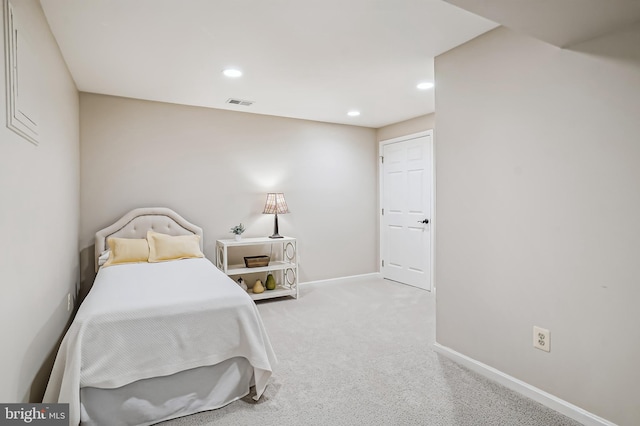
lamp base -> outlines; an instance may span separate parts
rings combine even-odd
[[[275,239],[279,238],[283,238],[283,237],[279,235],[278,224],[278,216],[276,212],[275,216],[274,225],[274,232],[269,238]]]

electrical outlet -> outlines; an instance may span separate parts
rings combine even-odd
[[[71,310],[72,304],[71,294],[69,293],[68,292],[67,305],[67,311],[69,312]]]
[[[534,326],[533,329],[533,346],[538,349],[548,352],[550,352],[550,334],[549,330],[540,327]]]

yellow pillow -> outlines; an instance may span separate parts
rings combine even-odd
[[[106,240],[110,250],[109,258],[103,267],[119,264],[130,263],[147,262],[149,257],[149,246],[146,239],[132,239],[111,237]]]
[[[200,236],[196,235],[168,236],[169,235],[148,231],[147,238],[150,250],[148,262],[160,262],[172,260],[191,258],[201,258],[205,256],[200,249]]]

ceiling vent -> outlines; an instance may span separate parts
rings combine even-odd
[[[225,103],[237,105],[248,106],[252,105],[255,102],[251,101],[238,99],[233,98],[229,98]]]

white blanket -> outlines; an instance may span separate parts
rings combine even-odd
[[[245,357],[254,368],[257,399],[262,395],[276,362],[276,358],[256,307],[248,294],[206,259],[188,259],[154,264],[148,263],[111,266],[100,270],[90,292],[80,307],[74,320],[61,344],[44,398],[44,402],[70,402],[70,425],[80,423],[79,391],[81,387],[115,388],[142,379],[173,374],[187,369],[208,365],[213,365],[237,356]]]

